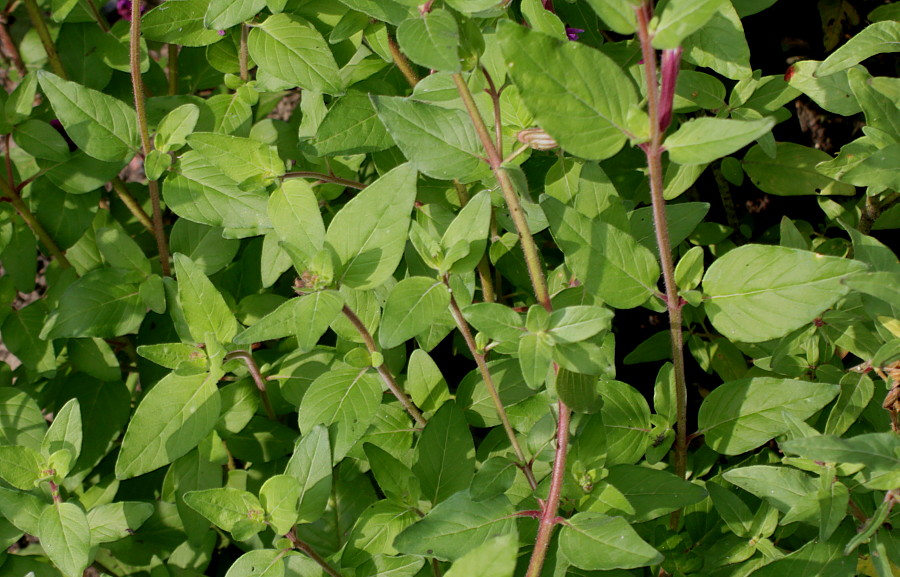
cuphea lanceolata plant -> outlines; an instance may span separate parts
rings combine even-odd
[[[2,575],[192,577],[691,575],[891,575],[900,563],[900,542],[891,530],[900,493],[900,268],[887,234],[900,226],[900,112],[891,54],[899,43],[898,10],[862,0],[820,1],[822,51],[773,70],[758,65],[750,31],[786,0],[183,0],[124,2],[14,0],[0,3],[0,47],[7,62],[0,102],[3,162],[0,166],[0,330],[11,360],[0,364],[0,567]],[[802,208],[767,224],[760,214],[795,205]],[[856,128],[827,138],[822,133],[842,122]]]

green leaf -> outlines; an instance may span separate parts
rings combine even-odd
[[[73,503],[59,503],[45,509],[40,518],[37,535],[40,539],[43,550],[54,564],[59,568],[66,577],[81,577],[84,570],[91,562],[91,533],[87,518],[83,510]]]
[[[343,305],[343,299],[338,291],[320,291],[289,300],[235,337],[234,342],[238,344],[248,344],[268,340],[278,339],[288,336],[296,336],[298,340],[298,349],[305,352],[314,348],[319,339],[338,316]]]
[[[628,384],[618,381],[601,379],[597,386],[599,394],[603,401],[600,415],[605,432],[607,448],[607,466],[618,464],[633,464],[639,460],[652,440],[649,433],[651,427],[649,406],[640,392]]]
[[[775,124],[775,119],[770,117],[754,120],[739,120],[704,117],[690,120],[681,125],[677,131],[666,138],[664,144],[672,162],[684,165],[703,164],[731,154],[757,139],[768,133]]]
[[[762,191],[781,196],[810,195],[843,195],[850,196],[856,193],[854,187],[832,179],[816,170],[816,165],[831,159],[830,155],[822,151],[788,142],[776,143],[775,158],[770,157],[760,145],[753,146],[742,159],[742,167],[754,184]]]
[[[538,125],[546,131],[569,153],[585,158],[601,160],[612,156],[619,151],[627,139],[629,114],[637,107],[637,95],[631,80],[619,66],[606,55],[583,44],[554,38],[502,20],[499,27],[500,44],[510,75],[517,86],[525,105],[534,115]]]
[[[246,552],[237,559],[226,572],[225,577],[283,577],[285,573],[285,554],[283,550],[269,549],[259,549]]]
[[[465,251],[456,259],[452,262],[444,261],[444,267],[449,267],[449,273],[462,274],[468,272],[475,268],[483,256],[487,245],[487,238],[490,231],[490,223],[492,211],[490,193],[486,190],[478,193],[467,202],[447,228],[442,237],[440,243],[446,255],[453,249],[461,244],[465,247]]]
[[[876,54],[900,52],[900,22],[889,20],[873,23],[854,35],[842,46],[829,55],[821,64],[815,73],[819,76],[828,76],[851,67]]]
[[[480,142],[470,119],[462,110],[446,108],[405,98],[378,96],[373,95],[371,99],[378,116],[397,145],[413,167],[429,177],[447,180],[451,179],[470,180],[484,165],[480,157],[482,153]]]
[[[298,440],[293,453],[285,469],[285,474],[291,476],[297,480],[301,489],[299,502],[297,506],[297,523],[310,523],[319,519],[325,511],[332,489],[332,456],[327,427],[318,425]]]
[[[394,541],[394,547],[402,553],[427,556],[446,561],[455,561],[477,547],[499,536],[516,533],[515,522],[511,516],[513,508],[506,496],[502,495],[484,501],[475,501],[465,492],[459,492],[436,506],[420,521],[405,529]]]
[[[41,449],[44,456],[48,457],[61,449],[70,452],[72,464],[76,461],[81,453],[82,439],[82,418],[79,401],[75,399],[71,399],[58,411],[42,442]]]
[[[128,501],[119,501],[112,503],[108,503],[92,508],[87,514],[87,520],[90,527],[92,545],[116,541],[127,537],[135,532],[155,512],[152,504],[144,502]]]
[[[780,511],[786,513],[795,505],[801,502],[808,494],[816,492],[816,484],[810,476],[798,470],[785,467],[759,465],[732,469],[723,473],[723,477],[729,482],[763,499]]]
[[[840,382],[840,394],[830,411],[823,431],[825,435],[842,435],[853,425],[873,397],[875,389],[874,384],[866,374],[856,374],[848,373]]]
[[[597,375],[585,375],[560,368],[557,373],[556,380],[556,388],[559,398],[573,411],[581,413],[595,413],[599,411],[603,402],[598,393],[597,387],[598,379]]]
[[[551,197],[546,197],[541,205],[549,221],[553,235],[566,257],[567,263],[577,278],[582,281],[588,291],[597,294],[609,305],[616,308],[632,308],[644,303],[655,291],[660,272],[656,257],[627,233],[597,219],[590,219]]]
[[[873,470],[896,471],[900,470],[900,438],[890,432],[864,434],[845,439],[832,436],[822,436],[802,438],[785,441],[779,444],[783,451],[796,454],[804,458],[836,463],[860,463]]]
[[[278,535],[286,534],[292,529],[297,521],[298,513],[297,507],[302,489],[299,482],[292,475],[273,475],[264,482],[259,492],[259,499],[274,532]]]
[[[384,283],[392,274],[402,258],[408,235],[410,217],[416,193],[416,172],[410,165],[404,164],[388,172],[343,206],[331,222],[325,236],[325,241],[334,251],[341,263],[342,269],[337,281],[346,286],[358,289],[374,288]]]
[[[175,253],[174,258],[178,289],[179,301],[195,342],[206,342],[209,334],[213,334],[220,343],[230,343],[237,333],[237,322],[223,297],[195,263],[189,257]]]
[[[839,391],[837,385],[767,377],[758,377],[728,382],[717,387],[704,399],[698,414],[698,424],[709,447],[722,454],[735,455],[755,448],[788,430],[790,426],[781,416],[784,411],[802,421],[808,418],[836,397]]]
[[[379,342],[384,349],[396,347],[427,329],[448,308],[450,301],[450,291],[442,282],[426,277],[410,277],[399,282],[391,291],[385,303],[379,335]]]
[[[840,181],[857,186],[863,186],[876,187],[880,189],[900,189],[900,169],[897,165],[896,160],[900,155],[900,143],[893,143],[869,156],[840,176]]]
[[[2,445],[0,449],[0,477],[12,486],[22,490],[30,490],[34,488],[37,481],[44,477],[43,470],[46,464],[46,458],[42,457],[40,453],[28,447],[20,446],[10,446]]]
[[[569,343],[582,341],[594,336],[598,333],[610,328],[613,315],[612,311],[599,306],[577,305],[554,310],[550,315],[550,327],[549,332],[557,342]]]
[[[258,525],[260,530],[264,529],[263,516],[264,512],[262,506],[256,496],[246,491],[229,487],[187,492],[184,496],[185,503],[219,528],[230,532],[248,520]]]
[[[113,267],[134,270],[147,277],[151,272],[151,263],[137,243],[116,223],[115,226],[98,228],[95,232],[95,240],[99,251],[105,261]]]
[[[170,373],[158,382],[141,400],[128,426],[116,464],[116,478],[128,479],[154,470],[168,464],[185,454],[200,443],[215,426],[221,407],[221,401],[217,387],[218,374],[197,374],[185,375]]]
[[[308,264],[323,247],[325,239],[325,228],[314,191],[306,181],[299,179],[286,180],[273,192],[268,202],[268,214],[279,238],[305,258]]]
[[[739,537],[754,537],[750,533],[753,516],[748,506],[736,495],[724,487],[714,482],[707,482],[705,486],[716,510],[731,531]]]
[[[199,154],[224,174],[239,183],[254,178],[261,178],[264,182],[285,174],[285,162],[280,158],[276,147],[249,138],[206,132],[196,132],[187,137],[188,144]]]
[[[53,506],[47,504],[40,498],[30,493],[8,489],[0,486],[0,514],[18,529],[32,535],[38,535],[40,518],[44,509]]]
[[[406,19],[412,17],[415,11],[411,4],[399,2],[396,0],[382,0],[378,2],[372,2],[369,0],[340,0],[340,2],[354,10],[362,12],[374,19],[383,21],[396,26]]]
[[[142,35],[148,40],[177,44],[188,47],[207,46],[223,39],[216,30],[209,30],[204,25],[204,19],[212,0],[172,0],[160,5],[146,13],[141,20]]]
[[[29,119],[15,127],[12,133],[16,144],[34,157],[59,162],[65,162],[71,155],[67,142],[49,123],[35,119]]]
[[[453,494],[468,488],[474,474],[475,464],[475,455],[474,444],[465,419],[454,401],[447,401],[428,421],[416,447],[417,459],[412,469],[419,481],[424,497],[435,504],[447,499]]]
[[[820,77],[817,72],[821,63],[817,61],[806,60],[794,63],[789,69],[785,77],[790,85],[798,89],[811,98],[814,102],[827,111],[844,116],[851,116],[861,111],[860,103],[854,95],[849,83],[848,71],[842,71],[828,76]]]
[[[101,268],[87,273],[68,287],[60,299],[58,309],[53,313],[42,331],[41,337],[47,339],[85,337],[111,338],[136,332],[146,313],[146,309],[140,297],[138,283],[141,279],[141,275],[133,271],[114,268]]]
[[[216,30],[224,30],[250,19],[266,6],[266,0],[210,0],[204,18],[204,26],[209,29]]]
[[[571,564],[583,569],[594,570],[630,569],[660,563],[663,557],[659,552],[644,541],[624,519],[590,512],[581,512],[570,518],[560,531],[559,543],[560,551]]]
[[[407,372],[406,388],[415,404],[426,414],[435,412],[450,396],[446,382],[434,360],[424,350],[416,348],[410,356]]]
[[[166,153],[180,149],[187,142],[186,138],[194,131],[200,116],[200,109],[196,104],[188,103],[171,110],[159,123],[154,138],[154,148]]]
[[[319,125],[315,137],[309,143],[320,156],[334,156],[375,152],[388,149],[394,145],[394,141],[380,120],[368,95],[357,91],[350,91],[331,106]]]
[[[48,72],[38,71],[38,77],[42,89],[49,99],[54,111],[71,139],[88,155],[102,161],[125,163],[133,157],[139,145],[136,116],[133,109],[120,100],[74,82],[70,82]]]
[[[437,9],[402,22],[397,29],[397,40],[403,52],[412,62],[429,69],[447,72],[459,72],[461,68],[460,59],[458,55],[460,40],[459,28],[454,17],[447,10]]]
[[[716,329],[733,340],[748,342],[759,342],[780,337],[812,321],[849,290],[841,281],[852,273],[864,271],[867,267],[862,263],[836,257],[825,256],[808,251],[776,246],[746,245],[730,251],[712,264],[704,275],[703,288],[709,298],[705,302],[706,312]]]
[[[527,385],[533,389],[538,389],[545,381],[551,366],[554,349],[552,339],[545,333],[540,334],[534,333],[527,333],[520,337],[518,345],[518,359],[524,379]]]
[[[657,49],[674,49],[680,46],[683,40],[704,26],[727,0],[674,0],[665,5],[652,41],[653,47]]]
[[[298,422],[301,434],[306,435],[317,425],[321,424],[329,427],[330,439],[335,462],[340,461],[366,431],[375,418],[381,399],[381,384],[377,376],[365,370],[349,369],[338,369],[323,374],[312,383],[304,396],[298,414]]]
[[[231,263],[240,248],[240,240],[223,238],[223,229],[192,222],[186,219],[179,219],[175,223],[171,231],[169,240],[172,253],[180,253],[190,258],[207,277],[221,270]]]
[[[376,554],[395,555],[397,552],[392,545],[395,538],[402,530],[411,525],[418,519],[417,515],[406,506],[396,504],[386,500],[381,500],[371,505],[362,513],[348,536],[341,558],[341,565],[346,566],[358,566]]]
[[[445,575],[449,577],[512,577],[515,569],[518,549],[516,541],[512,534],[505,534],[490,540],[475,548],[455,561],[450,569]]]
[[[227,176],[200,154],[189,150],[181,156],[172,173],[167,176],[163,184],[163,197],[168,207],[179,216],[195,222],[211,226],[238,229],[249,231],[244,236],[257,234],[272,226],[267,213],[266,206],[268,197],[264,189],[259,189],[248,191],[241,190],[237,182]]]
[[[4,386],[0,388],[0,445],[24,446],[39,451],[43,440],[48,426],[37,403],[27,394],[17,388]]]
[[[635,32],[637,27],[637,23],[635,11],[639,3],[636,0],[587,0],[588,3],[610,29],[619,34],[629,35]]]
[[[252,28],[248,40],[249,56],[259,65],[260,69],[282,80],[306,90],[327,94],[336,95],[344,92],[338,67],[326,41],[311,23],[298,17],[283,13],[273,15]]]
[[[900,273],[881,271],[855,275],[842,281],[849,288],[875,297],[895,306],[900,302]]]
[[[638,523],[657,518],[676,510],[702,501],[708,495],[702,487],[684,480],[670,472],[632,465],[618,465],[609,468],[609,474],[604,480],[616,488],[626,497],[635,512],[625,516],[631,523]]]
[[[739,16],[731,3],[723,3],[718,10],[704,26],[686,39],[683,44],[685,60],[700,66],[710,68],[729,79],[738,80],[751,77],[752,73],[750,65],[750,51]]]
[[[485,302],[468,305],[462,309],[465,319],[480,332],[492,340],[503,342],[517,342],[525,333],[525,325],[521,315],[509,307],[496,303]]]

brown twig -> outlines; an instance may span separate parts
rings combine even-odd
[[[235,359],[239,359],[244,361],[259,392],[261,400],[267,415],[270,420],[277,421],[277,417],[274,411],[267,393],[266,384],[266,380],[262,375],[251,353],[243,350],[235,350],[226,354],[224,358],[225,362]]]
[[[394,64],[398,67],[410,86],[414,88],[420,80],[406,56],[402,54],[396,42],[392,37],[388,36],[389,49],[391,53]]]

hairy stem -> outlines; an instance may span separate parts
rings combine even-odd
[[[0,13],[0,43],[3,51],[10,60],[20,76],[24,77],[28,72],[22,60],[20,52],[9,34],[7,26],[8,22],[8,16],[4,13]]]
[[[413,68],[411,63],[400,50],[396,42],[392,37],[388,36],[388,42],[390,51],[394,62],[405,78],[411,87],[415,87],[420,79]]]
[[[383,381],[389,389],[399,401],[404,408],[419,426],[424,427],[426,422],[422,414],[408,396],[402,391],[391,373],[383,361],[376,369]],[[345,316],[357,330],[362,338],[370,355],[379,351],[371,334],[353,310],[344,304],[342,311]]]
[[[307,543],[297,537],[296,532],[296,528],[293,528],[285,535],[291,542],[294,548],[304,553],[319,565],[325,573],[332,577],[342,577],[342,575],[335,569]]]
[[[240,77],[243,82],[247,82],[249,79],[249,58],[248,39],[250,27],[243,23],[241,26],[240,46],[239,55]]]
[[[359,190],[365,189],[367,185],[363,184],[359,182],[341,178],[333,175],[323,173],[306,171],[296,171],[292,172],[287,172],[282,178],[314,178],[321,182],[332,183],[341,185]]]
[[[168,95],[172,96],[178,94],[178,67],[179,45],[170,43],[166,45],[167,47],[167,67]]]
[[[477,270],[481,286],[483,298],[485,302],[495,302],[496,299],[493,280],[492,281],[487,255],[484,255],[477,265]],[[465,185],[454,179],[453,182],[462,208],[469,202],[469,196],[468,191]]]
[[[132,16],[130,32],[130,64],[132,85],[138,126],[141,138],[143,154],[146,159],[152,148],[146,116],[144,97],[144,89],[140,70],[141,2],[136,0],[132,5]],[[153,214],[153,230],[157,245],[163,276],[170,276],[169,251],[167,241],[163,227],[162,214],[158,181],[150,180],[148,184]]]
[[[267,393],[266,380],[262,375],[251,353],[247,351],[238,350],[232,351],[225,355],[224,359],[226,362],[233,359],[239,359],[244,361],[259,392],[267,416],[270,420],[277,421],[277,417],[274,411]]]
[[[646,0],[644,4],[636,9],[638,20],[638,34],[642,51],[647,89],[650,141],[643,147],[647,160],[649,174],[654,224],[665,288],[666,302],[670,326],[676,393],[677,417],[675,451],[675,471],[678,476],[685,478],[686,474],[687,453],[686,430],[687,422],[686,399],[687,395],[684,365],[684,350],[682,324],[682,307],[674,275],[674,264],[665,210],[663,173],[661,160],[663,135],[659,120],[660,108],[656,53],[651,44],[652,39],[648,28],[652,5]],[[672,520],[677,524],[677,516]]]
[[[518,460],[518,465],[525,475],[532,490],[537,490],[537,482],[534,476],[531,465],[527,459],[518,441],[516,433],[512,427],[501,398],[494,383],[483,353],[480,352],[472,335],[470,328],[461,311],[455,298],[451,292],[450,310],[456,324],[477,364],[480,373],[509,440]],[[449,288],[449,277],[444,276],[444,284]]]
[[[98,25],[103,32],[109,32],[110,28],[106,21],[97,9],[96,5],[93,0],[86,0],[87,5],[90,13],[92,17]]]
[[[140,205],[127,189],[126,185],[119,177],[115,177],[111,182],[112,187],[119,197],[129,210],[146,229],[152,233],[154,232],[153,222]]]
[[[37,34],[47,54],[50,65],[56,75],[64,79],[69,79],[62,64],[52,38],[44,20],[40,9],[37,4],[36,0],[24,0],[25,6]]]

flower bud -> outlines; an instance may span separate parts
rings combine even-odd
[[[559,145],[554,139],[541,128],[530,128],[519,131],[517,135],[518,141],[536,150],[550,150],[558,147]]]

